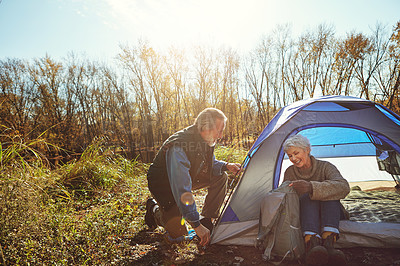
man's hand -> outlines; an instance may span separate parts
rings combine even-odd
[[[194,228],[195,231],[197,235],[200,239],[200,243],[202,246],[206,246],[209,243],[210,239],[210,231],[206,227],[201,224],[198,227]]]
[[[239,163],[227,163],[226,168],[227,166],[228,171],[229,171],[234,174],[238,174],[236,173],[240,170],[241,166]]]
[[[301,195],[305,193],[307,193],[312,194],[313,190],[312,191],[312,186],[311,182],[303,180],[295,180],[297,181],[293,181],[289,186],[292,186],[296,191],[297,192]]]

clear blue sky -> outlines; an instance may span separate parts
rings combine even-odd
[[[270,33],[279,24],[291,23],[294,34],[314,29],[321,23],[331,24],[336,28],[336,36],[343,36],[352,31],[370,34],[370,28],[379,23],[386,25],[390,30],[400,18],[400,0],[242,0],[72,0],[0,0],[0,59],[11,57],[26,59],[39,58],[47,54],[53,58],[61,59],[71,52],[82,54],[95,59],[110,59],[120,51],[119,44],[135,45],[140,38],[148,40],[155,48],[167,48],[172,45],[181,47],[199,44],[207,44],[218,47],[224,45],[242,52],[255,48],[262,36]]]

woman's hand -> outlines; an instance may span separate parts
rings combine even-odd
[[[292,186],[296,191],[297,192],[301,195],[305,193],[307,193],[312,194],[313,190],[311,182],[303,180],[295,180],[297,181],[293,181],[289,186]]]

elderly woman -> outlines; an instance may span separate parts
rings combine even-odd
[[[339,200],[346,196],[350,190],[349,184],[341,175],[337,168],[329,162],[315,159],[310,153],[311,147],[309,140],[305,137],[301,135],[294,135],[286,140],[283,145],[284,151],[293,165],[287,168],[284,175],[284,181],[292,181],[290,185],[294,188],[299,195],[300,203],[300,218],[306,246],[306,263],[312,265],[321,265],[327,263],[334,265],[342,265],[346,263],[344,255],[342,251],[334,249],[333,246],[339,235],[339,222],[342,212],[342,206]]]

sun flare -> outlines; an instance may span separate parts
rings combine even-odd
[[[189,46],[201,44],[205,44],[213,46],[229,46],[235,48],[248,48],[243,46],[248,42],[249,38],[255,40],[261,36],[254,34],[261,29],[252,27],[250,25],[258,24],[261,28],[261,19],[263,15],[263,10],[255,6],[266,6],[260,0],[242,1],[230,1],[226,0],[216,1],[212,0],[196,1],[191,0],[187,1],[174,0],[166,1],[159,1],[153,0],[140,4],[136,1],[118,0],[109,1],[109,5],[112,13],[117,22],[136,34],[136,39],[138,34],[142,37],[149,40],[156,45],[161,47],[175,45],[182,46]],[[256,22],[260,19],[260,23]]]

